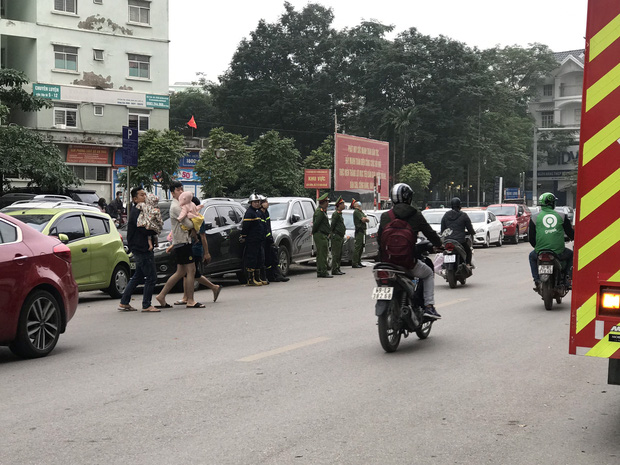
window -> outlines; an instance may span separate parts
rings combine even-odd
[[[5,244],[15,242],[17,241],[18,236],[16,227],[3,221],[0,221],[0,244]]]
[[[553,84],[545,84],[543,87],[543,96],[553,96]]]
[[[542,127],[545,128],[553,127],[554,121],[554,112],[552,111],[543,111],[541,115],[542,121]]]
[[[574,111],[574,117],[575,123],[576,123],[580,124],[581,120],[581,108],[576,108]]]
[[[109,170],[108,167],[100,166],[96,166],[70,165],[75,175],[79,178],[83,180],[94,181],[99,181],[104,182],[108,181],[108,174]]]
[[[103,61],[104,59],[104,51],[100,49],[93,49],[93,59],[96,61]]]
[[[303,219],[304,217],[300,203],[301,202],[295,202],[292,209],[292,215],[296,215],[300,218],[298,219]]]
[[[107,234],[109,231],[109,226],[108,221],[102,218],[98,217],[89,216],[85,216],[89,230],[91,236]]]
[[[55,225],[50,229],[49,235],[57,236],[60,234],[66,234],[70,241],[76,240],[85,237],[85,233],[83,227],[81,216],[77,215],[78,216],[72,216],[66,217],[62,219]]]
[[[63,126],[70,127],[77,127],[77,105],[65,104],[54,104],[54,126],[59,127]]]
[[[204,222],[208,224],[211,224],[211,228],[216,228],[220,226],[218,214],[215,207],[208,207],[203,213],[204,218]],[[208,227],[207,225],[207,229],[209,229]]]
[[[236,214],[233,208],[229,207],[220,206],[216,209],[218,209],[220,221],[222,222],[222,226],[232,226],[238,223]]]
[[[128,125],[129,127],[138,129],[139,132],[148,131],[149,127],[150,112],[143,110],[130,110],[128,121]]]
[[[149,56],[134,54],[128,54],[129,64],[129,77],[135,77],[149,79],[150,77],[150,58]]]
[[[60,11],[77,14],[77,0],[54,0],[54,11]]]
[[[93,106],[94,110],[94,115],[102,117],[104,114],[104,106],[102,105],[95,105]]]
[[[313,218],[313,215],[315,210],[313,207],[312,203],[309,201],[302,201],[303,208],[305,215],[306,218]]]
[[[54,55],[55,61],[54,63],[55,69],[61,69],[73,71],[78,71],[77,64],[78,60],[77,51],[77,47],[64,46],[60,45],[54,45]]]
[[[129,21],[132,22],[146,24],[150,24],[150,3],[146,1],[140,0],[128,0],[129,10]]]

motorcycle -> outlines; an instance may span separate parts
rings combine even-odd
[[[457,287],[457,281],[461,283],[461,285],[465,285],[466,279],[472,276],[472,270],[466,266],[466,252],[462,245],[457,241],[443,237],[444,245],[442,274],[448,283],[450,288],[453,289]]]
[[[538,291],[544,302],[545,310],[551,310],[553,305],[553,298],[559,305],[562,301],[562,298],[567,295],[570,289],[570,284],[567,278],[567,267],[563,267],[558,255],[549,250],[541,250],[538,254],[537,264],[541,284]]]
[[[389,263],[382,262],[373,266],[373,272],[377,286],[373,290],[372,299],[376,300],[375,313],[378,318],[378,332],[381,345],[387,353],[396,351],[400,343],[401,337],[407,338],[409,334],[415,332],[419,339],[425,339],[429,336],[434,320],[424,316],[423,282],[414,277],[409,269]],[[416,246],[416,259],[423,260],[432,270],[433,264],[428,255],[432,250],[432,244],[427,241],[420,241]]]

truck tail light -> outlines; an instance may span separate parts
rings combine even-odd
[[[620,288],[604,287],[600,289],[601,291],[599,303],[599,314],[603,315],[612,316],[616,316],[620,315]]]

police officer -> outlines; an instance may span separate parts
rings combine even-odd
[[[329,237],[331,230],[329,220],[326,212],[329,203],[328,192],[319,197],[319,208],[314,212],[312,230],[313,238],[316,249],[317,277],[322,278],[331,278],[334,277],[327,272],[327,262],[329,243]]]
[[[351,206],[354,210],[353,218],[354,216],[355,236],[355,246],[352,264],[352,268],[361,268],[366,266],[361,263],[361,257],[364,249],[367,224],[369,220],[362,210],[362,204],[354,199],[353,198]]]
[[[260,196],[261,207],[260,209],[263,217],[265,236],[264,246],[265,268],[265,277],[268,282],[288,282],[289,278],[285,277],[282,273],[279,267],[278,255],[273,236],[271,226],[271,221],[268,208],[269,206],[268,200],[265,196]]]
[[[248,201],[249,205],[243,218],[242,231],[240,237],[240,242],[245,243],[244,264],[246,269],[248,286],[261,286],[262,282],[259,276],[263,255],[264,228],[261,220],[262,216],[260,212],[260,200],[257,194],[251,194]]]
[[[340,267],[341,263],[342,250],[346,228],[342,214],[345,207],[345,203],[341,196],[336,202],[336,209],[333,214],[331,220],[331,240],[332,262],[332,275],[344,275],[345,273],[341,271]]]

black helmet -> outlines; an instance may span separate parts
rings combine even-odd
[[[539,198],[539,202],[541,206],[545,206],[554,209],[556,204],[557,199],[555,195],[551,193],[547,192],[548,193],[543,193]]]
[[[454,197],[453,199],[452,197],[450,204],[452,209],[453,209],[457,210],[461,208],[461,202],[460,198],[456,197]]]
[[[403,183],[399,183],[394,185],[391,192],[391,199],[393,204],[397,204],[402,203],[411,204],[412,199],[413,195],[413,192],[409,185]]]

